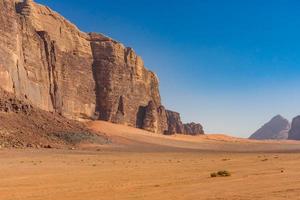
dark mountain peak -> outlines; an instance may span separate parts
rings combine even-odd
[[[253,134],[250,137],[250,139],[257,139],[261,140],[266,139],[287,139],[288,137],[288,132],[290,128],[290,124],[289,121],[280,115],[277,115],[270,120],[270,121],[265,124]]]
[[[291,128],[289,132],[288,139],[296,140],[300,140],[300,117],[299,115],[295,117],[292,121],[292,123]]]
[[[288,121],[288,120],[284,118],[284,117],[279,114],[277,115],[270,120],[271,121],[277,120],[281,120]]]

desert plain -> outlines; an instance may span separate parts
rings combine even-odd
[[[115,125],[105,122],[93,122],[88,125],[93,129],[105,134],[112,139],[110,144],[99,146],[82,145],[79,149],[28,149],[24,150],[8,149],[0,149],[0,200],[7,200],[112,200],[164,200],[168,199],[197,200],[246,200],[261,199],[266,200],[275,199],[299,199],[300,185],[300,143],[292,141],[281,142],[277,141],[252,141],[244,139],[233,138],[222,135],[190,136],[160,136],[137,129],[119,125]],[[232,176],[211,178],[210,173],[225,170],[230,172]]]

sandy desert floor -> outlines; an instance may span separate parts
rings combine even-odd
[[[0,200],[7,200],[136,200],[214,200],[287,199],[291,200],[300,199],[300,142],[274,142],[268,141],[258,142],[232,138],[220,135],[206,136],[196,138],[180,136],[169,137],[148,135],[138,130],[102,122],[90,124],[91,127],[107,134],[112,138],[113,144],[111,145],[92,148],[86,146],[87,150],[60,150],[56,149],[42,150],[10,150],[6,149],[0,150]],[[211,178],[209,173],[225,169],[232,173],[231,177],[221,178]]]

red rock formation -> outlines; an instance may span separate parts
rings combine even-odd
[[[167,110],[166,112],[168,123],[168,132],[167,130],[166,134],[180,134],[193,135],[197,135],[204,134],[203,128],[201,124],[192,123],[184,124],[183,124],[179,113],[172,111]]]
[[[157,107],[153,101],[150,101],[148,105],[145,109],[145,113],[143,119],[143,124],[142,128],[151,132],[162,133],[167,133],[168,127],[167,117],[166,112],[164,107],[162,106]]]
[[[40,109],[58,113],[68,118],[77,120],[98,119],[134,126],[158,133],[168,133],[167,116],[172,123],[172,116],[167,114],[161,103],[158,79],[154,73],[146,69],[142,60],[133,50],[110,38],[100,34],[92,33],[88,34],[84,33],[57,13],[47,7],[37,4],[30,0],[23,2],[15,0],[0,0],[0,87],[6,91],[12,93],[18,98],[24,98]],[[184,132],[183,124],[179,124],[174,130],[169,124],[169,132]]]
[[[143,108],[147,106],[149,101],[153,102],[156,110],[161,103],[158,86],[158,80],[156,76],[153,72],[147,70],[144,66],[142,59],[136,55],[133,49],[124,47],[123,45],[107,37],[94,33],[90,33],[91,44],[94,60],[93,66],[96,83],[97,110],[99,114],[99,119],[126,124],[132,126],[143,127],[143,120],[139,114]],[[155,130],[152,131],[157,132],[157,124]]]
[[[0,16],[0,75],[1,87],[5,90],[13,93],[19,98],[26,98],[35,106],[47,111],[55,111],[69,118],[76,119],[84,119],[92,117],[95,111],[95,83],[92,68],[93,59],[88,35],[80,32],[76,27],[48,8],[34,3],[19,3],[9,0],[0,0],[0,7],[1,11]],[[24,15],[22,8],[30,6],[30,15]],[[22,10],[17,14],[18,7]]]

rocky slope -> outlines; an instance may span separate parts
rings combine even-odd
[[[253,134],[250,137],[250,139],[256,139],[260,140],[269,139],[278,139],[280,140],[289,138],[288,137],[288,133],[290,129],[291,126],[288,120],[279,115],[277,115],[264,125],[258,130]]]
[[[17,99],[9,93],[5,92],[0,89],[0,93],[1,97],[0,102],[0,148],[3,147],[10,148],[8,147],[22,148],[27,147],[44,148],[75,146],[85,143],[94,144],[105,144],[109,143],[109,139],[103,134],[94,132],[85,127],[82,123],[73,120],[69,120],[57,114],[44,111],[34,107],[24,100]]]
[[[292,121],[291,128],[289,132],[288,139],[293,140],[300,140],[300,116],[295,117]]]
[[[42,110],[59,114],[70,119],[81,120],[99,119],[145,129],[157,133],[186,133],[196,135],[201,125],[196,128],[186,129],[180,125],[181,120],[173,119],[173,115],[168,115],[161,101],[158,78],[154,73],[146,69],[142,60],[133,50],[110,38],[96,33],[83,33],[75,26],[58,14],[47,7],[37,4],[31,0],[20,1],[16,0],[0,0],[0,87],[4,90],[13,94],[19,99],[24,98],[32,105]]]

